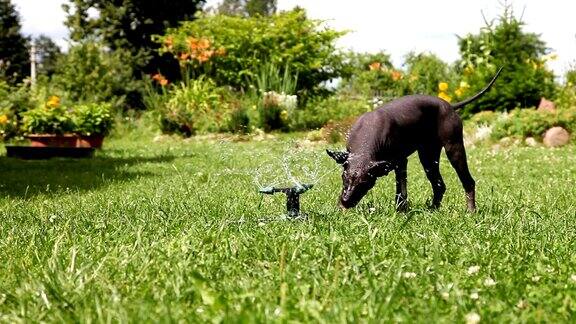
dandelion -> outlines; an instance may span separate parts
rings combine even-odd
[[[5,125],[8,123],[8,119],[9,120],[7,115],[5,114],[0,116],[0,125]]]
[[[469,275],[473,275],[479,272],[480,268],[480,266],[472,266],[468,268],[467,272]]]
[[[484,280],[484,285],[487,287],[491,287],[496,285],[496,282],[491,278],[489,277]]]
[[[465,317],[465,320],[466,324],[476,324],[480,322],[480,315],[474,312],[470,312],[472,313],[468,313]]]
[[[379,62],[374,62],[370,64],[369,65],[369,70],[373,71],[376,70],[380,70],[381,66],[381,63]]]
[[[455,95],[458,97],[462,97],[463,93],[464,92],[462,88],[457,88],[459,89],[455,90]]]
[[[444,92],[449,88],[448,83],[444,82],[440,82],[438,85],[438,88],[440,92]]]
[[[405,272],[401,275],[405,278],[408,279],[414,278],[416,277],[416,273],[412,272]]]

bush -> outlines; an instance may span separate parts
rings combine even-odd
[[[279,67],[287,66],[294,75],[298,75],[298,83],[296,87],[298,95],[308,97],[326,92],[323,82],[340,77],[344,72],[343,55],[335,48],[335,41],[345,33],[325,28],[320,28],[321,21],[308,19],[303,9],[296,9],[292,11],[275,14],[269,17],[253,17],[245,18],[220,15],[202,16],[192,22],[184,22],[180,28],[168,29],[167,34],[156,39],[162,46],[162,51],[173,54],[180,64],[189,68],[193,76],[206,75],[215,81],[218,86],[231,86],[237,90],[247,90],[248,84],[247,80],[253,80],[263,64],[273,64]]]
[[[56,71],[52,79],[54,87],[64,92],[66,98],[73,102],[109,102],[115,107],[122,107],[127,108],[129,104],[134,104],[135,98],[140,96],[141,83],[134,80],[132,68],[125,62],[130,62],[127,52],[120,50],[110,52],[101,45],[93,42],[85,42],[70,48],[68,53],[62,57],[58,63]]]
[[[540,137],[544,135],[545,131],[552,127],[559,126],[564,128],[572,133],[576,132],[576,108],[562,109],[553,112],[547,111],[539,111],[535,109],[516,109],[512,111],[504,118],[500,118],[494,123],[491,136],[495,139],[511,136],[526,137]]]
[[[113,124],[112,109],[112,105],[105,103],[80,104],[69,108],[61,104],[59,96],[51,96],[46,103],[22,113],[22,122],[20,127],[23,132],[29,134],[58,134],[73,133],[83,135],[91,135],[95,134],[106,135],[110,132]]]
[[[466,117],[483,110],[507,111],[520,107],[533,107],[538,105],[541,97],[552,98],[555,90],[554,74],[545,67],[546,54],[548,50],[538,34],[524,32],[523,23],[515,18],[510,8],[506,8],[505,13],[496,20],[496,24],[492,23],[481,29],[479,34],[465,36],[458,41],[462,58],[459,66],[463,75],[463,81],[470,85],[470,93],[476,93],[486,85],[494,75],[498,67],[503,66],[503,71],[495,85],[490,91],[476,101],[468,105],[462,109],[462,115]]]
[[[317,99],[308,103],[306,107],[294,110],[294,115],[290,122],[290,130],[299,130],[320,129],[328,123],[332,121],[339,121],[347,119],[351,116],[355,118],[366,112],[370,111],[374,108],[367,100],[362,97],[351,97],[344,95],[336,95],[321,99]]]
[[[156,96],[154,99],[145,100],[151,109],[155,109],[159,116],[161,130],[166,133],[177,133],[186,136],[190,136],[199,133],[205,133],[226,131],[230,125],[230,119],[236,107],[231,104],[227,98],[228,93],[225,89],[217,87],[211,79],[203,78],[194,80],[190,80],[164,88],[163,94],[155,94],[152,90],[149,97]]]

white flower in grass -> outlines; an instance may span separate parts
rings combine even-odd
[[[528,304],[525,300],[521,299],[516,305],[517,308],[521,309],[525,309],[528,305]]]
[[[496,285],[496,281],[495,281],[491,278],[489,277],[484,280],[484,285],[487,287],[491,287]]]
[[[416,273],[412,272],[405,272],[401,275],[405,278],[410,279],[416,277]]]
[[[539,276],[533,276],[532,279],[533,282],[539,282],[541,277]]]
[[[441,295],[442,299],[446,300],[446,301],[448,300],[450,296],[449,292],[445,291],[446,292],[442,292]]]
[[[478,292],[473,292],[470,294],[470,298],[473,300],[477,300],[479,299],[479,295]]]
[[[571,275],[570,279],[574,282],[576,282],[576,274],[572,274],[574,275]]]
[[[472,313],[468,313],[465,317],[465,320],[466,324],[476,324],[480,322],[480,315],[474,312],[470,312]]]
[[[473,275],[479,272],[480,268],[480,266],[473,266],[469,267],[467,272],[469,275]]]

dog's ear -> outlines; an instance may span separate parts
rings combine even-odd
[[[349,154],[348,152],[338,151],[326,150],[326,151],[329,156],[333,159],[339,164],[343,164],[348,158]]]
[[[394,168],[393,164],[387,161],[372,161],[374,162],[370,162],[368,169],[368,174],[372,177],[379,177],[384,176],[391,172]]]

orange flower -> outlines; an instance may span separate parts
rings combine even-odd
[[[152,79],[159,83],[162,86],[166,86],[169,82],[162,74],[158,73],[153,76],[152,75]]]
[[[172,49],[173,45],[173,38],[172,36],[168,36],[164,41],[165,46],[166,46],[170,49]]]
[[[380,70],[381,66],[381,63],[379,62],[374,62],[369,65],[369,69],[372,71],[375,70]]]
[[[46,106],[50,108],[55,108],[59,106],[60,106],[60,98],[57,96],[52,96],[50,98],[49,96]]]
[[[3,115],[1,115],[0,118],[0,125],[6,125],[8,121],[9,120],[7,115],[5,114]]]
[[[210,46],[210,41],[207,39],[200,39],[198,43],[198,48],[201,49],[208,49]]]
[[[187,40],[188,45],[191,50],[194,51],[198,48],[198,41],[197,39],[193,37],[189,37]]]
[[[185,61],[189,59],[190,57],[190,53],[181,53],[180,57],[178,58],[182,61]]]
[[[392,72],[392,79],[395,81],[397,81],[401,79],[402,77],[402,73],[398,71],[397,72],[396,70]]]

